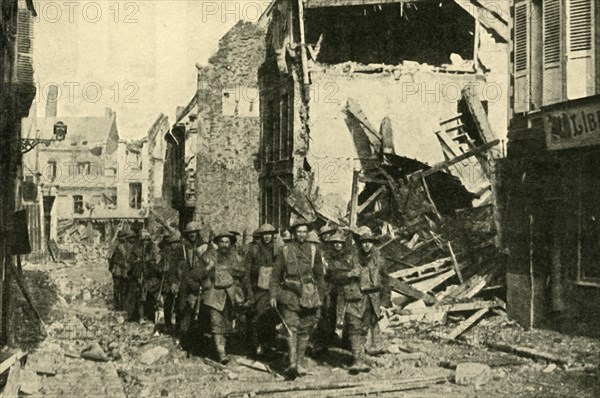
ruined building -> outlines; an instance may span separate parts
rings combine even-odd
[[[261,116],[261,140],[259,158],[261,220],[286,229],[290,221],[290,192],[310,195],[318,206],[319,217],[324,220],[340,220],[345,217],[353,188],[359,182],[353,178],[354,171],[382,165],[382,155],[393,155],[413,172],[465,154],[471,150],[458,148],[463,140],[491,150],[490,158],[502,157],[501,141],[506,137],[507,44],[509,37],[508,12],[490,1],[399,1],[308,0],[304,1],[275,1],[271,10],[266,42],[266,58],[259,72]],[[482,167],[471,167],[478,162],[463,157],[462,163],[452,162],[452,174],[457,173],[476,205],[491,202],[490,182],[482,183]],[[449,125],[453,120],[480,132],[477,137],[455,131]]]
[[[600,0],[538,1],[525,0],[511,2],[511,12],[514,16],[511,37],[511,84],[509,136],[507,158],[501,164],[502,199],[504,203],[503,224],[509,255],[507,279],[508,314],[525,326],[559,325],[561,319],[576,319],[571,324],[588,324],[598,329],[600,293],[600,215],[598,204],[600,189],[598,170],[600,163],[600,57],[600,30],[597,22],[600,15]]]
[[[178,119],[171,132],[165,136],[168,145],[165,169],[165,192],[170,198],[174,208],[178,210],[181,225],[192,219],[201,220],[208,230],[227,228],[241,232],[253,230],[258,222],[258,191],[256,165],[259,137],[259,100],[257,84],[258,69],[264,58],[264,42],[265,32],[260,24],[240,21],[220,39],[218,51],[209,60],[208,65],[198,67],[197,93],[188,106],[178,112]]]

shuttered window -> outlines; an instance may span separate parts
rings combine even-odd
[[[561,36],[561,0],[546,0],[543,4],[543,18],[544,40],[544,64],[546,65],[560,62]]]
[[[515,38],[515,68],[516,72],[525,71],[528,65],[528,3],[522,3],[515,6],[515,24],[514,28],[515,30],[514,34]]]
[[[16,49],[17,54],[16,67],[16,82],[23,83],[29,83],[33,84],[33,45],[33,18],[30,11],[22,5],[19,5],[17,16],[17,26]]]
[[[569,41],[570,51],[583,51],[592,49],[592,0],[570,0],[569,5],[570,22],[569,31]]]

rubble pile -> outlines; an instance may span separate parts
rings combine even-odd
[[[15,345],[27,349],[35,346],[45,338],[45,333],[35,313],[16,284],[11,284],[11,297],[13,297],[14,309],[12,316],[12,324],[14,331]],[[25,270],[21,275],[24,284],[31,297],[37,311],[42,318],[48,321],[53,305],[58,301],[58,294],[57,287],[46,273],[39,271],[33,271]]]

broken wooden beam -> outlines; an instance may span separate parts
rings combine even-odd
[[[354,170],[353,173],[350,209],[350,227],[352,228],[356,227],[358,212],[358,197],[359,193],[358,190],[359,178],[359,174],[360,174],[358,170]]]
[[[359,123],[365,127],[366,134],[370,142],[373,147],[375,153],[380,152],[382,138],[377,130],[372,126],[364,112],[358,102],[352,98],[349,98],[346,105],[346,111],[354,117]]]
[[[486,309],[497,307],[501,307],[501,304],[494,300],[489,301],[479,301],[463,303],[439,305],[424,308],[404,309],[395,309],[391,310],[396,314],[403,315],[430,314],[441,312],[458,312],[475,310]]]
[[[452,247],[451,242],[448,241],[447,244],[448,249],[451,257],[454,268],[461,284],[464,283],[464,279],[461,272],[460,267],[455,254]]]
[[[571,366],[573,362],[568,358],[556,355],[546,352],[527,347],[519,346],[503,343],[499,343],[491,341],[486,341],[486,345],[491,348],[500,351],[531,359],[542,360],[560,365]]]
[[[444,267],[445,265],[450,259],[448,256],[444,258],[438,259],[430,263],[419,266],[413,268],[396,271],[390,274],[390,277],[399,278],[406,278],[410,277],[415,274],[421,276],[428,274],[428,273],[436,271]]]
[[[450,379],[446,376],[435,376],[431,377],[408,379],[403,380],[399,378],[369,381],[344,382],[334,383],[321,383],[315,382],[308,384],[281,384],[250,390],[231,392],[225,396],[250,396],[273,395],[296,392],[303,392],[302,396],[312,393],[317,394],[322,394],[327,391],[343,390],[344,394],[352,392],[352,395],[364,395],[368,393],[383,392],[390,392],[421,388],[425,388],[429,386],[446,382]],[[359,391],[354,389],[361,389]]]
[[[437,302],[436,298],[429,294],[415,288],[409,284],[394,278],[389,278],[389,284],[392,290],[396,292],[418,299],[423,300],[427,304],[431,305]]]
[[[443,337],[447,339],[452,340],[459,336],[471,327],[481,319],[489,310],[489,308],[482,308],[465,320],[456,328],[449,333],[443,336]]]
[[[482,145],[454,158],[437,164],[426,170],[417,171],[409,176],[409,180],[415,181],[435,173],[443,169],[453,165],[471,157],[487,151],[497,145],[501,141],[497,139],[493,141]]]
[[[7,370],[13,366],[16,362],[20,360],[28,354],[29,353],[19,350],[13,354],[3,361],[0,365],[0,374],[4,373]]]
[[[356,211],[358,215],[374,201],[377,199],[380,194],[386,191],[386,187],[385,186],[381,186],[366,200],[360,205],[358,207]]]

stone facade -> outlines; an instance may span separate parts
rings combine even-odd
[[[256,229],[259,220],[258,177],[255,166],[259,145],[260,129],[257,79],[258,69],[264,58],[264,31],[253,23],[240,21],[220,40],[218,52],[209,59],[208,66],[198,67],[197,108],[197,129],[188,130],[186,141],[186,162],[189,158],[188,168],[195,174],[195,199],[195,218],[202,220],[207,227],[214,230],[225,228],[240,231]],[[187,142],[196,144],[189,152]]]

